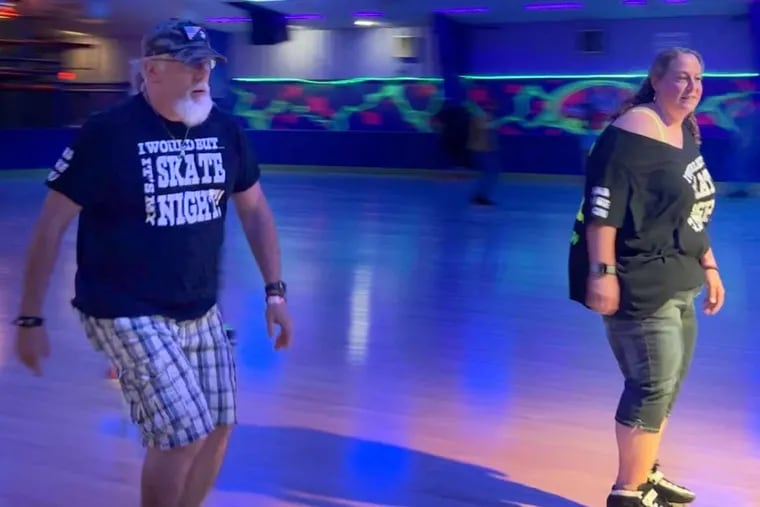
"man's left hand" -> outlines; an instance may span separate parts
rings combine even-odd
[[[276,337],[274,346],[275,350],[285,349],[289,347],[292,339],[292,322],[288,310],[286,301],[274,303],[268,303],[265,314],[268,334],[270,338],[274,338],[275,324],[279,325],[279,332]]]

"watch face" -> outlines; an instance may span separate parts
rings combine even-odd
[[[42,325],[42,319],[38,318],[26,317],[20,317],[13,321],[13,324],[20,327],[37,327]]]
[[[285,293],[286,291],[286,285],[283,281],[279,281],[277,282],[271,283],[267,285],[266,284],[265,290],[268,292],[272,292]]]

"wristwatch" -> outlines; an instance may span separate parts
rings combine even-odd
[[[592,273],[600,275],[617,275],[617,270],[615,265],[613,265],[602,263],[597,263],[593,268]]]
[[[287,291],[287,286],[285,282],[280,280],[275,282],[269,283],[265,285],[265,293],[267,298],[274,296],[285,298]]]
[[[26,328],[39,327],[43,325],[44,319],[39,317],[27,316],[20,316],[14,320],[12,324],[17,326]]]

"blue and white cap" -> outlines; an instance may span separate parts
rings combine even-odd
[[[195,63],[207,59],[226,61],[226,58],[211,47],[208,34],[205,28],[189,20],[184,19],[172,18],[155,26],[142,40],[142,51],[143,57],[148,57],[162,55],[169,55],[186,63]]]

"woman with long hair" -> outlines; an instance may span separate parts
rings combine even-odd
[[[658,53],[640,89],[612,119],[612,123],[601,134],[587,161],[583,203],[575,221],[569,258],[570,297],[602,316],[607,338],[625,381],[615,416],[619,463],[617,478],[607,500],[607,507],[666,507],[674,503],[689,503],[695,499],[695,493],[665,478],[657,463],[661,437],[693,357],[696,333],[695,297],[705,287],[704,313],[714,315],[723,305],[725,294],[707,231],[715,203],[715,187],[700,152],[701,136],[694,113],[702,95],[703,59],[692,49],[676,48]]]

